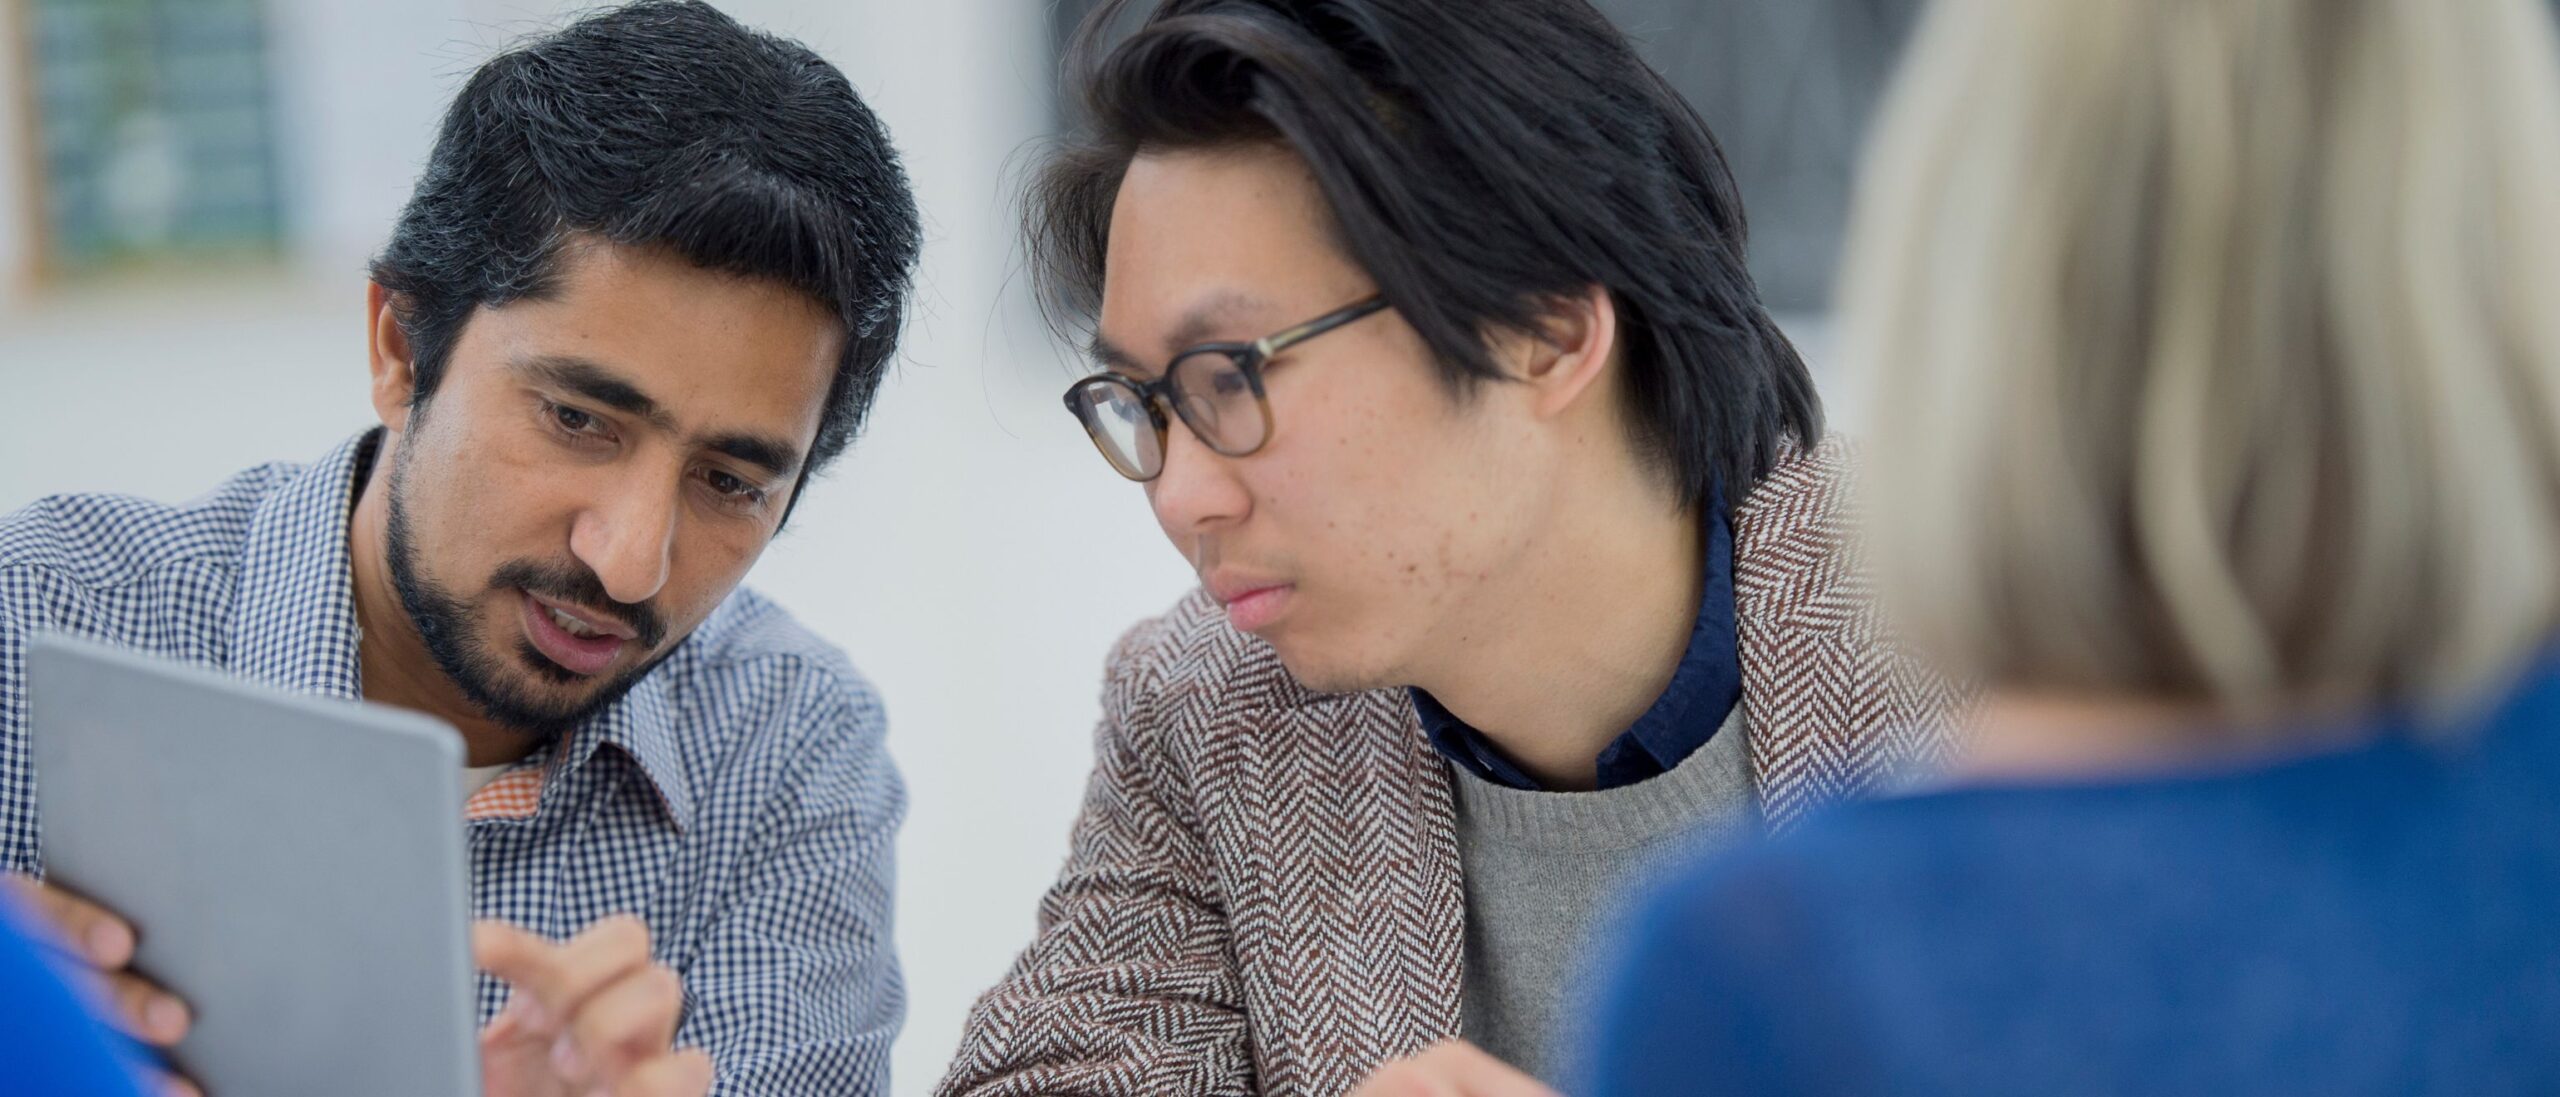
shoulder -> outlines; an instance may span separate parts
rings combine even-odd
[[[1737,902],[1783,898],[1801,914],[1813,910],[1858,912],[1885,909],[1894,892],[1923,884],[1929,875],[1966,872],[1956,863],[1982,847],[1975,840],[2007,827],[2024,810],[2003,793],[1950,792],[1849,802],[1817,814],[1798,829],[1764,842],[1698,858],[1667,877],[1645,902],[1665,916],[1732,916]],[[1815,919],[1801,919],[1798,924],[1811,927]]]
[[[1970,942],[1991,929],[1984,917],[1949,917],[1952,908],[2016,898],[2005,882],[2008,868],[1961,834],[1975,822],[1964,810],[1928,800],[1866,802],[1833,810],[1786,834],[1677,865],[1637,891],[1608,962],[1614,1025],[1642,1027],[1645,1009],[1716,1018],[1718,1027],[1748,1017],[1767,1028],[1771,1041],[1801,1048],[1840,1044],[1854,1017],[1867,1017],[1921,969],[1977,954]],[[1771,1048],[1727,1047],[1727,1063],[1761,1062]],[[2005,914],[1986,919],[1994,924],[2015,920]]]
[[[246,470],[191,501],[173,504],[114,494],[63,494],[43,498],[0,519],[0,569],[47,572],[86,586],[114,586],[148,577],[174,565],[194,563],[236,564],[259,503],[300,470],[295,464],[275,463]]]
[[[1978,880],[1961,887],[1936,881],[1966,875],[1939,852],[1963,853],[1933,828],[1965,821],[1936,803],[1896,801],[1838,808],[1783,836],[1699,857],[1654,875],[1633,897],[1616,932],[1599,936],[1600,987],[1586,1090],[1601,1094],[1681,1092],[1666,1071],[1729,1079],[1746,1091],[1775,1093],[1878,1092],[1911,1085],[1917,1075],[1877,1065],[1904,1061],[1883,1049],[1908,1029],[1928,1028],[1981,994],[1919,972],[1961,968],[1968,979],[2008,965],[2016,949],[1984,958],[1970,943],[2016,920],[2012,911],[1976,918],[1951,930],[1926,904],[1970,901],[1988,889]],[[1931,1012],[1905,1019],[1903,1011],[1916,1001]]]
[[[1854,511],[1856,449],[1842,436],[1832,435],[1810,450],[1792,450],[1736,505],[1733,517],[1737,597],[1761,611],[1753,616],[1791,627],[1830,630],[1871,624],[1872,592],[1857,557]]]
[[[749,588],[739,587],[715,609],[662,667],[670,693],[708,740],[723,741],[758,738],[789,751],[879,751],[886,724],[885,708],[873,683],[856,668],[842,650],[817,636],[772,600]]]
[[[2345,897],[2401,877],[2435,872],[2443,861],[2403,861],[2392,847],[2407,845],[2488,857],[2500,828],[2482,813],[2533,805],[2511,821],[2540,834],[2554,818],[2551,715],[2560,711],[2560,676],[2482,714],[2455,739],[2428,739],[2426,725],[2389,715],[2346,724],[2364,737],[2353,744],[2190,761],[2150,770],[2075,776],[2014,777],[1830,806],[1774,841],[1693,863],[1662,893],[1664,902],[1712,907],[1758,891],[1799,895],[1833,919],[1857,919],[1854,934],[1889,932],[1882,922],[1934,921],[1934,933],[1957,934],[1991,911],[2075,911],[2066,921],[2085,926],[2156,916],[2164,925],[2244,909],[2240,891],[2266,888],[2297,902],[2323,888]],[[2199,887],[2219,896],[2221,911],[2152,903]]]
[[[886,747],[887,717],[878,693],[847,657],[761,594],[742,586],[731,593],[655,671],[649,702],[665,706],[668,725],[661,747],[678,759],[694,817],[756,821],[751,833],[710,827],[699,831],[708,842],[743,841],[741,865],[752,865],[783,845],[813,840],[828,857],[853,856],[845,842],[883,840],[893,834],[905,811],[904,783]]]
[[[2165,887],[2183,874],[2207,872],[2217,843],[2245,828],[2247,813],[2233,810],[2251,782],[2234,779],[2076,786],[1970,788],[1845,803],[1815,814],[1799,828],[1768,841],[1700,859],[1666,875],[1641,903],[1656,931],[1709,948],[1753,951],[1731,959],[1785,970],[1792,962],[1820,962],[1854,984],[1884,971],[1973,961],[2023,943],[1997,939],[2003,928],[2020,930],[2028,911],[2078,903],[2092,916],[2107,906],[2097,898],[2156,876]]]
[[[1221,608],[1204,591],[1194,590],[1165,613],[1134,625],[1115,646],[1105,669],[1105,708],[1124,716],[1136,713],[1151,717],[1151,723],[1194,728],[1252,719],[1253,715],[1308,708],[1336,698],[1310,691],[1291,674],[1269,643],[1230,627]]]
[[[1163,614],[1137,624],[1120,640],[1107,663],[1095,749],[1107,765],[1203,793],[1250,772],[1256,780],[1293,782],[1366,780],[1406,762],[1405,755],[1429,749],[1407,732],[1412,709],[1401,689],[1319,694],[1294,677],[1268,642],[1230,628],[1219,605],[1196,589]]]
[[[2084,977],[2103,957],[2191,955],[2198,931],[2304,901],[2354,908],[2372,883],[2399,878],[2374,833],[2412,834],[2461,817],[2429,808],[2446,797],[2415,746],[2387,744],[2274,765],[2071,783],[1978,786],[1836,804],[1766,842],[1703,857],[1666,872],[1636,904],[1642,934],[1664,950],[1710,957],[1717,964],[1773,978],[1790,971],[1821,970],[1844,995],[1885,994],[1992,979],[2034,983],[2074,966]],[[2216,904],[2199,907],[2188,900],[2199,893],[2216,896]]]
[[[1952,712],[1964,702],[1964,692],[1915,655],[1892,628],[1881,608],[1856,525],[1856,452],[1850,443],[1834,435],[1812,449],[1792,450],[1734,511],[1734,600],[1746,694],[1756,735],[1768,740],[1758,749],[1766,811],[1773,826],[1785,830],[1817,804],[1886,787],[1941,763],[1951,743]]]
[[[1853,479],[1860,456],[1856,444],[1844,434],[1827,434],[1812,448],[1788,447],[1769,471],[1736,506],[1738,522],[1780,530],[1837,528],[1832,524],[1844,519],[1852,497]]]
[[[876,689],[839,648],[817,636],[766,595],[743,586],[734,591],[687,639],[684,665],[677,668],[685,677],[787,699],[807,708],[838,709],[856,713],[876,713],[881,704]]]
[[[1246,687],[1284,701],[1312,695],[1298,686],[1267,643],[1230,627],[1220,607],[1203,591],[1194,589],[1165,613],[1135,624],[1116,644],[1107,665],[1107,678],[1115,685],[1177,700],[1209,694],[1225,695]]]

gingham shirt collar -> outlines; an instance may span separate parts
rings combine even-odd
[[[349,527],[360,475],[371,469],[381,434],[377,428],[347,440],[258,503],[243,550],[240,584],[230,623],[234,673],[283,689],[350,700],[362,698],[358,627],[353,601]],[[620,699],[569,732],[543,784],[544,803],[561,780],[581,768],[601,745],[611,744],[632,759],[654,787],[671,823],[681,831],[694,819],[694,802],[679,759],[673,706],[662,675],[651,674]]]

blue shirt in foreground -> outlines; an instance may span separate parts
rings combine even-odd
[[[2377,745],[2245,773],[2117,784],[1959,791],[1852,807],[1784,841],[1699,865],[1642,903],[1614,972],[1578,1097],[1690,1094],[2560,1094],[2560,673],[2548,664],[2458,747],[2429,751],[2403,727]]]
[[[19,935],[25,913],[9,908],[0,910],[0,1092],[46,1095],[50,1097],[138,1097],[133,1065],[118,1057],[113,1041],[28,941]]]
[[[891,937],[892,850],[905,796],[883,745],[885,717],[874,692],[841,656],[758,595],[738,590],[624,697],[519,763],[475,800],[467,824],[473,912],[563,939],[610,913],[637,913],[650,928],[655,957],[683,977],[685,1002],[677,1043],[711,1053],[720,1094],[886,1094],[890,1046],[903,1016],[903,988]],[[0,871],[36,872],[40,847],[26,743],[25,638],[52,629],[230,673],[278,689],[351,700],[362,696],[347,527],[377,436],[350,439],[313,465],[252,468],[183,505],[104,495],[56,495],[0,519]],[[478,999],[483,1022],[504,1003],[504,987],[483,974]]]

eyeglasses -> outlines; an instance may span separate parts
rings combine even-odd
[[[1144,382],[1114,373],[1099,373],[1079,381],[1065,393],[1065,403],[1115,470],[1133,481],[1149,481],[1161,474],[1169,427],[1168,408],[1210,449],[1227,457],[1247,457],[1267,444],[1274,428],[1262,374],[1270,359],[1286,349],[1390,307],[1384,297],[1372,297],[1250,343],[1205,343],[1178,352],[1157,381]]]

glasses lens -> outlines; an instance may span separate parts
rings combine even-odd
[[[1209,447],[1227,456],[1246,456],[1264,444],[1267,425],[1261,399],[1250,378],[1234,358],[1223,352],[1201,352],[1178,359],[1171,368],[1176,407],[1185,424]]]
[[[1092,379],[1078,385],[1069,403],[1097,447],[1122,475],[1135,479],[1148,479],[1161,469],[1160,439],[1151,417],[1138,392],[1132,386],[1114,379]]]

